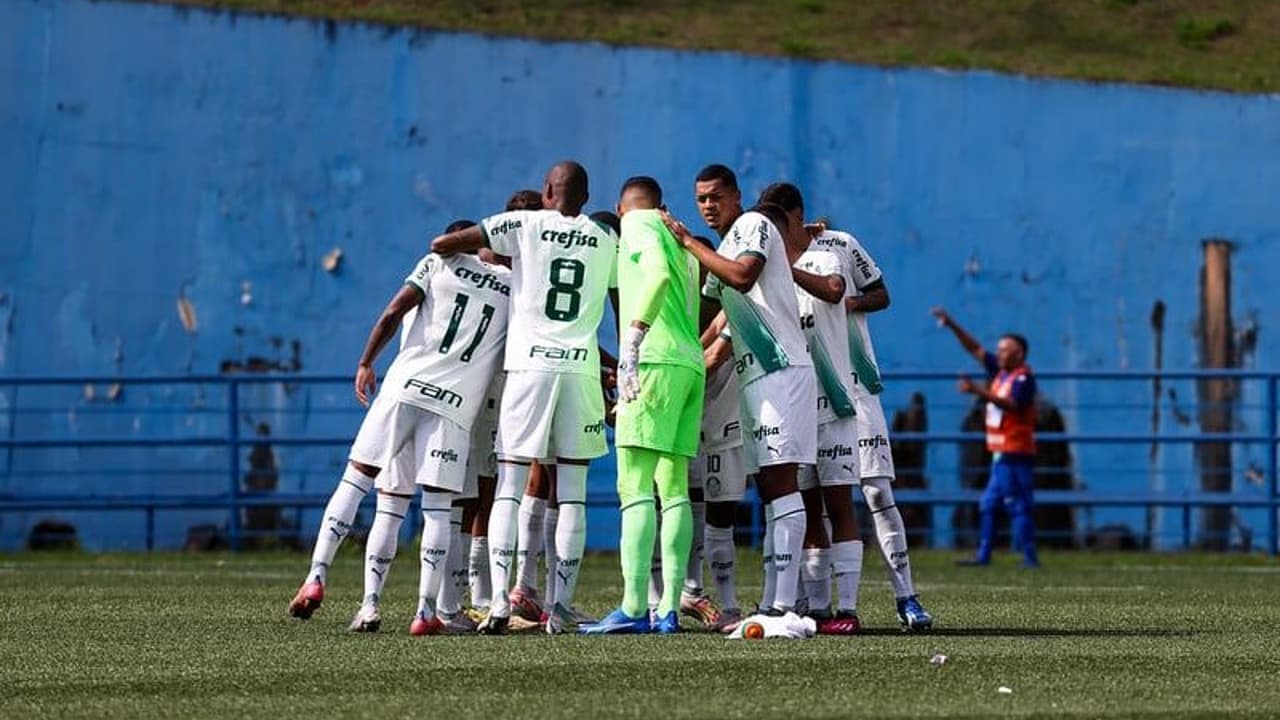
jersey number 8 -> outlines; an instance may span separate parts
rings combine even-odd
[[[557,321],[570,322],[577,319],[580,311],[581,297],[580,291],[585,278],[585,266],[583,262],[573,259],[557,258],[550,263],[549,290],[547,294],[544,310],[547,317]]]

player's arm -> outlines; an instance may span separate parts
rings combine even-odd
[[[727,317],[722,310],[718,310],[716,314],[711,320],[701,335],[700,339],[702,347],[706,349],[721,336],[727,326]]]
[[[435,237],[430,244],[431,251],[442,256],[447,256],[458,253],[478,250],[487,245],[485,232],[480,224],[457,231]]]
[[[732,357],[732,345],[729,339],[717,334],[711,342],[709,346],[704,350],[704,363],[706,367],[706,371],[708,375],[716,371],[721,365]]]
[[[401,288],[384,309],[378,320],[374,323],[359,360],[355,381],[355,392],[359,401],[367,407],[376,390],[376,373],[373,367],[375,361],[388,342],[395,336],[403,317],[408,311],[422,302],[424,295],[422,290],[411,284],[406,284]]]
[[[847,313],[872,313],[888,308],[890,304],[890,297],[885,283],[882,279],[874,282],[862,289],[860,295],[845,298],[845,308]]]
[[[734,259],[726,258],[697,241],[684,224],[664,212],[663,217],[664,222],[681,243],[698,261],[701,265],[731,288],[744,293],[748,291],[754,286],[764,267],[765,259],[762,255],[753,252],[745,253]]]
[[[627,327],[621,329],[619,340],[618,384],[620,399],[627,403],[639,396],[640,384],[638,374],[638,363],[641,346],[651,326],[656,320],[671,286],[670,274],[664,259],[653,244],[642,241],[637,243],[638,248],[637,269],[642,279],[636,290],[637,295],[636,314]]]
[[[838,273],[830,275],[818,275],[793,267],[792,272],[793,279],[797,285],[811,295],[825,302],[832,304],[838,303],[845,297],[845,282],[843,277]]]
[[[936,318],[940,325],[951,330],[964,349],[977,359],[979,363],[986,364],[986,349],[962,327],[958,325],[945,309],[941,307],[936,307],[931,310],[931,314]]]
[[[1011,397],[1000,397],[991,392],[990,387],[976,384],[966,377],[961,377],[959,387],[962,392],[974,395],[984,401],[995,405],[1004,411],[1011,412],[1021,410],[1028,406],[1034,400],[1034,385],[1029,385],[1027,380],[1023,378],[1016,382]]]

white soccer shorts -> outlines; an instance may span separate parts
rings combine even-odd
[[[476,421],[471,434],[470,450],[468,457],[466,483],[461,495],[462,499],[477,499],[479,495],[479,486],[478,481],[479,477],[497,478],[497,457],[496,448],[497,418],[483,411]]]
[[[598,377],[581,374],[526,370],[509,372],[502,397],[497,438],[498,456],[507,459],[592,459],[606,455],[608,451],[605,436],[603,391]]]
[[[818,426],[817,464],[802,466],[798,475],[799,488],[805,490],[817,487],[855,486],[860,484],[859,462],[860,454],[857,445],[856,420],[852,417],[835,420]]]
[[[689,487],[703,489],[705,502],[740,502],[745,494],[747,474],[743,459],[743,450],[741,444],[711,449],[700,448],[699,453],[691,462],[689,468]]]
[[[761,468],[788,463],[815,464],[817,452],[817,381],[812,366],[791,366],[760,377],[743,388],[743,443],[747,465]]]
[[[469,433],[451,420],[416,406],[394,402],[388,415],[382,407],[376,414],[371,411],[362,425],[351,454],[352,459],[382,468],[374,484],[380,491],[411,496],[419,485],[427,485],[457,493],[464,489],[469,448]],[[372,461],[379,445],[383,453],[376,463]]]
[[[855,395],[854,400],[856,414],[858,446],[860,454],[860,477],[864,479],[877,478],[886,478],[892,481],[895,477],[895,469],[885,416],[878,395]]]

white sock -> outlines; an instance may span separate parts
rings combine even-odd
[[[492,586],[490,608],[494,617],[509,617],[510,610],[508,592],[510,585],[511,564],[515,557],[516,527],[520,499],[527,482],[530,469],[529,465],[509,463],[499,463],[498,479],[494,502],[490,512],[488,531],[489,565]]]
[[[808,548],[803,551],[804,556],[803,571],[803,581],[810,610],[819,612],[829,610],[831,603],[832,567],[831,548]]]
[[[327,580],[327,571],[344,538],[349,534],[351,525],[364,498],[373,487],[374,479],[365,475],[348,464],[324,511],[313,552],[311,566],[306,581],[324,584]]]
[[[837,594],[837,610],[856,612],[864,549],[863,544],[860,540],[836,542],[832,547],[833,578]]]
[[[429,492],[423,491],[421,500],[423,524],[420,552],[420,573],[418,615],[429,619],[436,614],[436,600],[448,571],[448,558],[451,541],[451,514],[452,493]]]
[[[543,559],[546,576],[544,587],[544,605],[553,605],[557,597],[557,578],[556,574],[557,556],[555,545],[560,513],[559,508],[548,506],[544,514],[543,535]]]
[[[557,499],[559,506],[559,515],[556,532],[556,570],[557,580],[554,603],[566,608],[571,607],[580,573],[582,557],[584,553],[586,532],[586,484],[588,467],[584,465],[558,464],[557,469]]]
[[[740,608],[736,593],[736,550],[734,540],[733,529],[707,526],[705,535],[706,539],[706,552],[707,562],[710,567],[717,598],[724,610],[736,610]]]
[[[436,600],[436,608],[441,615],[451,617],[460,611],[462,590],[457,580],[459,572],[465,577],[467,557],[461,546],[463,509],[455,505],[450,512],[449,542],[447,560],[444,575]]]
[[[544,549],[543,531],[544,527],[544,517],[547,506],[546,500],[525,494],[522,499],[519,509],[519,521],[517,537],[517,577],[516,584],[536,591],[538,586],[537,572],[538,570],[537,557]]]
[[[469,574],[471,601],[472,606],[481,609],[488,608],[491,600],[491,581],[488,560],[489,553],[487,536],[472,538],[470,549]]]
[[[764,508],[765,524],[762,544],[763,580],[762,598],[759,606],[761,610],[772,608],[776,593],[777,577],[774,565],[774,531],[773,508],[772,503],[765,503]]]
[[[802,565],[802,552],[806,523],[804,504],[799,491],[774,499],[771,504],[774,511],[774,527],[773,562],[777,576],[773,608],[781,610],[793,610],[796,604]]]
[[[377,511],[366,542],[366,554],[363,604],[375,606],[379,602],[388,572],[397,550],[398,535],[412,498],[384,493],[379,493],[377,499]]]
[[[900,599],[916,595],[909,561],[907,535],[901,514],[896,505],[889,480],[885,478],[872,478],[865,481],[863,490],[874,524],[878,542],[895,598]]]
[[[651,557],[650,576],[648,590],[648,605],[651,613],[656,613],[657,609],[661,602],[664,589],[662,570],[661,542],[660,541],[661,535],[662,513],[658,511],[655,522],[655,543]]]
[[[706,513],[706,502],[690,502],[693,522],[693,530],[691,548],[686,571],[684,590],[691,595],[698,596],[704,593],[702,582],[705,547]]]

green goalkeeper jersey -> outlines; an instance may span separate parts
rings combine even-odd
[[[649,320],[650,328],[641,347],[639,359],[641,363],[675,365],[705,372],[698,328],[700,300],[698,284],[698,265],[696,259],[684,249],[663,223],[658,210],[631,210],[622,217],[617,273],[621,327],[625,330],[635,319]],[[644,307],[647,298],[664,278],[667,282],[666,288],[656,306]]]

